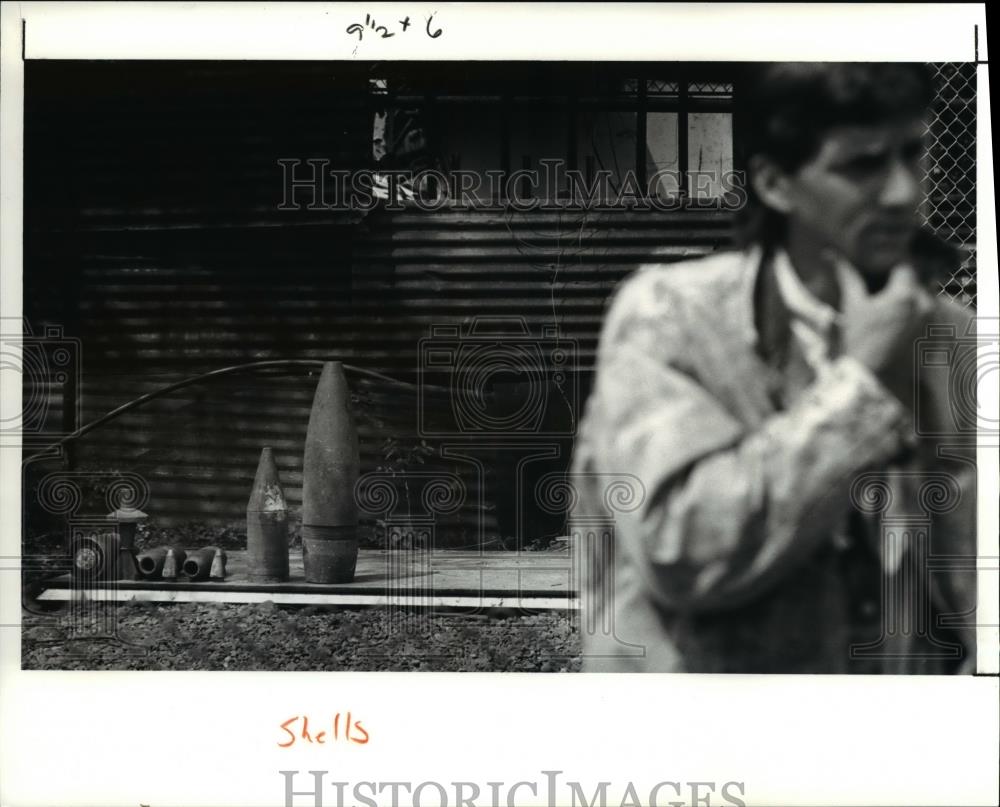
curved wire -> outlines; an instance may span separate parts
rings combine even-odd
[[[81,437],[96,428],[156,398],[177,390],[209,379],[245,371],[281,367],[322,367],[327,361],[320,359],[268,360],[230,366],[199,374],[173,383],[152,392],[146,393],[114,409],[59,440],[49,445],[37,449],[32,453],[40,453],[61,447],[65,444]],[[390,383],[416,389],[418,385],[396,379],[378,372],[343,363],[344,370]]]

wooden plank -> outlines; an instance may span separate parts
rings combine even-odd
[[[512,608],[529,611],[546,610],[577,610],[581,607],[578,599],[567,594],[562,597],[444,596],[432,596],[425,598],[406,596],[391,597],[382,595],[345,594],[247,591],[234,589],[227,591],[183,590],[118,589],[110,591],[92,591],[85,594],[90,600],[123,602],[132,601],[170,603],[244,603],[248,604],[270,602],[283,605],[325,605],[443,609],[448,608]],[[77,595],[70,589],[50,589],[40,595],[39,599],[49,601],[69,601]]]
[[[462,598],[476,600],[565,598],[573,595],[572,557],[569,552],[482,552],[453,550],[415,551],[360,550],[354,582],[346,584],[306,583],[301,551],[292,551],[289,558],[290,580],[279,584],[249,580],[246,551],[227,552],[227,576],[225,581],[115,581],[106,588],[120,592],[196,593],[278,595],[332,595],[369,598],[400,598],[432,601],[441,598]],[[68,574],[51,582],[49,590],[61,590],[72,596],[73,584]],[[219,599],[214,601],[256,601]]]

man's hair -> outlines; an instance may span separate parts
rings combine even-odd
[[[740,136],[738,146],[745,166],[754,155],[766,156],[785,171],[792,172],[816,155],[825,134],[834,127],[845,125],[867,125],[920,116],[926,112],[934,97],[933,80],[928,66],[918,63],[816,63],[765,63],[749,67],[740,82],[737,103]],[[781,239],[784,229],[783,217],[765,207],[754,194],[752,184],[747,185],[748,201],[739,220],[739,235],[743,242],[762,242],[769,247]]]

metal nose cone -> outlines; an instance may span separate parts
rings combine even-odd
[[[342,365],[338,362],[328,362],[324,366],[316,389],[306,434],[303,465],[302,522],[303,553],[306,581],[324,583],[349,582],[353,579],[357,556],[357,510],[353,490],[359,475],[360,458],[358,437],[350,404],[350,393]]]
[[[271,447],[265,445],[262,449],[251,493],[247,507],[248,511],[261,512],[274,512],[287,510],[284,495],[280,483],[279,474]]]
[[[176,579],[181,572],[186,559],[186,552],[181,549],[176,549],[172,547],[168,547],[161,574],[164,579],[172,580]]]
[[[255,581],[278,582],[286,581],[289,577],[288,522],[287,507],[272,449],[263,447],[247,508],[247,531],[248,577]]]
[[[210,569],[209,577],[214,580],[224,580],[226,576],[226,561],[227,559],[225,551],[220,548],[215,549]]]

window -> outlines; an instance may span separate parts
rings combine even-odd
[[[430,156],[413,169],[418,170],[431,165],[444,172],[462,170],[486,176],[489,171],[509,178],[514,172],[533,171],[538,181],[529,181],[522,172],[514,185],[518,197],[550,200],[595,187],[603,200],[617,198],[624,189],[641,196],[649,195],[694,207],[713,206],[733,184],[733,84],[713,76],[669,75],[669,67],[658,77],[627,75],[596,64],[564,66],[562,75],[520,73],[457,77],[449,87],[447,77],[438,76],[416,93],[393,94],[393,80],[380,85],[379,103],[389,106],[385,121],[376,119],[375,135],[389,144],[405,142],[401,129],[419,129]],[[382,149],[394,170],[405,164],[406,150]],[[484,199],[504,194],[497,184],[483,183],[476,195]],[[579,171],[578,182],[571,184],[564,171]],[[544,161],[558,161],[563,171],[545,167]]]

